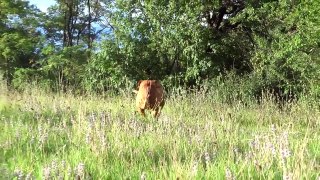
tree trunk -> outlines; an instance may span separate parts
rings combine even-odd
[[[68,45],[68,47],[73,45],[72,40],[73,40],[72,36],[73,22],[73,15],[72,17],[73,12],[72,14],[73,9],[72,5],[69,5],[68,10],[69,11],[68,14],[69,15],[67,25],[68,41],[67,47]]]
[[[68,25],[67,21],[68,17],[67,16],[67,11],[65,11],[64,20],[65,22],[64,23],[63,38],[63,46],[65,47],[67,44],[67,23]]]
[[[91,33],[91,9],[90,0],[87,0],[88,14],[88,47],[91,51],[92,46]]]

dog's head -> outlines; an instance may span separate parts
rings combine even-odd
[[[141,84],[145,84],[144,85],[148,83],[148,84],[152,84],[156,86],[154,87],[160,87],[158,86],[162,87],[159,80],[139,80],[137,83],[136,89],[132,91],[135,93],[137,93],[138,92],[141,85]]]

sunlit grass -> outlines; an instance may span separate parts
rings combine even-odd
[[[54,94],[44,92],[35,88],[21,93],[14,92],[6,93],[6,89],[2,88],[1,106],[0,137],[0,173],[4,175],[4,179],[21,178],[36,178],[73,179],[79,177],[98,179],[118,178],[143,179],[279,179],[285,178],[292,179],[319,179],[320,165],[320,118],[319,103],[315,100],[300,100],[280,109],[270,97],[265,97],[262,103],[258,104],[254,100],[246,102],[235,101],[228,104],[221,101],[215,92],[207,93],[200,92],[188,94],[181,92],[177,94],[170,94],[159,119],[155,120],[150,117],[144,119],[135,113],[134,100],[133,94],[129,93],[117,96],[111,95],[101,96],[97,95],[77,96],[67,93]]]

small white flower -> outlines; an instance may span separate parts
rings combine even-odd
[[[143,171],[140,177],[140,180],[146,180],[146,173],[144,172]]]
[[[43,170],[43,178],[45,179],[49,179],[50,177],[51,171],[50,167],[45,167]]]
[[[227,174],[225,175],[226,179],[227,180],[234,180],[235,178],[232,173],[230,169],[228,168],[227,167],[225,173]]]
[[[79,163],[76,169],[76,171],[77,175],[81,177],[84,176],[85,170],[85,164],[83,163]]]

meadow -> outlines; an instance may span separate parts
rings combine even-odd
[[[221,100],[222,92],[212,90],[204,91],[187,92],[182,89],[170,92],[160,118],[156,120],[150,116],[143,118],[135,113],[134,94],[128,90],[116,95],[106,93],[98,95],[94,94],[76,95],[69,93],[52,93],[33,88],[21,92],[9,91],[1,86],[0,108],[0,179],[315,179],[320,180],[320,109],[318,100],[306,97],[287,104],[280,108],[272,96],[265,95],[258,103],[255,99],[243,101],[235,100],[227,102]]]

